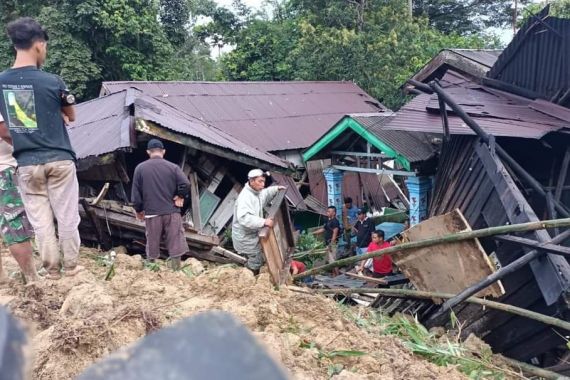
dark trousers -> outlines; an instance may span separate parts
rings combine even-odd
[[[163,235],[166,247],[171,258],[179,257],[190,251],[185,238],[182,218],[179,212],[174,214],[160,215],[145,219],[146,229],[146,253],[147,259],[158,259],[160,255],[160,245]]]

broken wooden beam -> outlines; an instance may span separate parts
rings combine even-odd
[[[503,242],[521,245],[523,246],[537,249],[541,251],[547,252],[558,255],[564,256],[570,259],[570,247],[566,247],[550,243],[544,243],[534,240],[516,236],[500,235],[493,239]]]
[[[99,203],[106,195],[110,187],[110,182],[106,182],[102,188],[100,192],[96,198],[90,202],[90,206],[91,205],[95,206],[99,204]]]
[[[371,283],[382,285],[387,285],[388,283],[387,281],[381,278],[375,278],[357,274],[355,273],[346,272],[345,275],[349,277],[362,280]]]
[[[358,294],[378,294],[387,297],[426,299],[450,299],[457,296],[454,294],[435,292],[430,292],[407,289],[377,288],[337,288],[333,289],[314,289],[313,292],[320,294],[338,294],[349,295],[353,293]],[[475,304],[513,314],[538,321],[548,325],[560,328],[565,330],[570,331],[570,322],[535,312],[515,306],[485,299],[476,297],[469,297],[466,302]]]
[[[214,246],[216,247],[212,247],[211,252],[218,254],[225,257],[230,260],[238,264],[243,265],[247,262],[247,259],[244,257],[221,247],[219,246]]]
[[[82,205],[86,215],[96,232],[98,238],[98,242],[105,251],[111,249],[112,245],[111,239],[109,234],[103,227],[100,219],[95,211],[89,204],[85,198],[79,200]]]
[[[517,232],[533,231],[555,227],[566,227],[570,226],[570,218],[532,222],[487,228],[478,230],[450,234],[435,238],[401,244],[380,250],[375,251],[362,255],[343,259],[315,268],[294,276],[294,279],[306,277],[330,269],[353,264],[360,261],[390,253],[448,243],[478,238],[500,235]],[[554,239],[550,243],[557,243]],[[564,235],[569,230],[559,236]]]
[[[137,220],[134,216],[131,216],[121,213],[96,207],[93,208],[99,218],[106,220],[111,224],[133,230],[134,231],[144,232],[146,230],[145,226],[145,222]],[[197,245],[201,248],[205,246],[214,246],[219,244],[219,237],[185,231],[185,236],[188,243],[193,246]]]

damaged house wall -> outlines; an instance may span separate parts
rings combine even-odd
[[[143,252],[145,247],[144,232],[144,222],[137,221],[129,204],[131,181],[136,165],[147,159],[146,144],[151,137],[157,137],[164,141],[167,153],[165,158],[179,165],[190,180],[192,193],[182,209],[186,223],[186,237],[194,256],[216,262],[241,262],[240,257],[216,246],[227,241],[225,230],[233,215],[233,204],[245,181],[247,171],[254,167],[289,173],[290,165],[274,155],[258,150],[229,135],[158,100],[145,96],[136,89],[130,89],[77,105],[77,120],[70,126],[69,135],[78,158],[78,175],[80,186],[82,222],[79,228],[83,241],[109,248],[118,245],[125,245],[131,252]],[[300,197],[297,187],[287,189],[288,198],[296,199]]]

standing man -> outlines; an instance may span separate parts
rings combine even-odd
[[[39,250],[49,279],[59,279],[62,265],[66,275],[71,276],[83,269],[78,263],[80,240],[78,229],[80,220],[78,206],[79,190],[75,165],[75,154],[72,148],[66,128],[66,123],[75,119],[73,104],[75,100],[60,77],[56,75],[47,73],[40,69],[46,60],[48,35],[41,25],[31,18],[21,18],[7,25],[8,35],[16,51],[16,58],[13,66],[0,74],[0,109],[7,127],[0,131],[0,137],[13,142],[14,150],[13,154],[19,166],[19,181],[21,193],[29,220],[35,231]],[[56,235],[54,216],[57,221],[59,244]],[[60,247],[63,252],[63,263],[60,262]]]
[[[340,232],[340,224],[336,216],[336,211],[337,211],[335,206],[329,206],[327,209],[327,221],[321,229],[314,231],[315,235],[324,233],[324,237],[325,243],[327,247],[327,262],[330,263],[336,260],[337,244]],[[334,276],[339,275],[339,269],[335,267],[332,271]]]
[[[357,217],[359,209],[354,205],[351,197],[345,197],[344,200],[343,210],[342,217],[343,225],[345,234],[344,235],[345,241],[350,248],[350,241],[352,229],[357,221]]]
[[[263,227],[273,228],[273,220],[270,218],[264,218],[263,212],[263,208],[271,203],[280,190],[285,190],[284,186],[273,186],[265,188],[266,177],[261,169],[253,169],[248,174],[248,181],[240,193],[235,203],[232,227],[232,240],[234,249],[241,255],[247,258],[245,266],[257,275],[264,261],[258,234]]]
[[[373,221],[368,218],[365,211],[363,209],[359,209],[357,219],[358,219],[353,228],[353,230],[356,234],[356,251],[357,255],[361,255],[367,252],[368,247],[371,242],[372,237],[372,233],[376,230]]]
[[[179,269],[181,256],[190,251],[185,237],[182,217],[180,212],[185,198],[189,191],[189,181],[178,166],[164,159],[166,151],[162,142],[156,139],[151,139],[147,145],[147,153],[150,158],[136,167],[133,178],[131,199],[134,205],[137,219],[145,221],[146,231],[146,252],[147,260],[154,261],[160,257],[160,245],[161,239],[164,233],[167,248],[171,261],[172,270]]]
[[[3,140],[0,140],[0,225],[1,233],[4,244],[8,246],[10,252],[17,262],[23,274],[26,283],[30,283],[38,280],[38,278],[32,255],[33,251],[31,241],[34,235],[33,230],[28,220],[17,185],[16,174],[16,170],[17,164],[12,155],[13,148]],[[7,277],[2,267],[1,256],[0,258],[0,283]],[[6,129],[1,113],[0,116],[0,125],[2,129]]]

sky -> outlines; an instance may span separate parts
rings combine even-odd
[[[248,6],[254,8],[259,8],[262,4],[263,0],[244,0],[244,3]],[[232,0],[216,0],[216,2],[220,5],[228,7],[228,8],[231,7]]]

